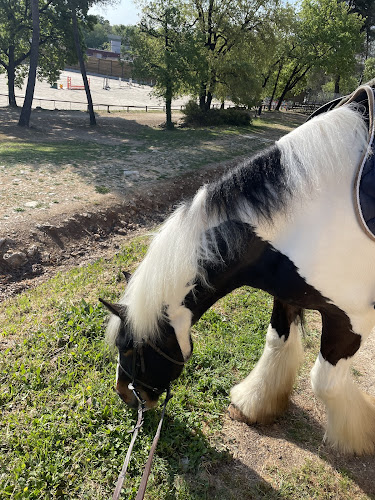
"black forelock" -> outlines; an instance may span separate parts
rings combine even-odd
[[[272,214],[284,207],[286,198],[289,192],[285,169],[281,162],[281,153],[279,148],[275,145],[248,159],[242,161],[232,170],[227,173],[217,182],[207,186],[207,196],[206,209],[208,214],[218,214],[220,218],[228,220],[238,218],[238,209],[244,203],[252,209],[258,217],[272,220]]]
[[[129,325],[123,320],[121,320],[121,324],[116,337],[115,341],[116,345],[120,352],[121,351],[126,351],[133,347],[133,338],[130,332],[129,331]]]

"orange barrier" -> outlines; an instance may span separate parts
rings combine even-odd
[[[67,77],[67,88],[70,90],[84,90],[84,85],[72,85],[71,81],[71,77]],[[88,82],[89,88],[90,86],[90,79],[89,77]]]

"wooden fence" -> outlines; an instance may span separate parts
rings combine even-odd
[[[88,73],[92,73],[105,76],[121,77],[123,79],[128,79],[132,77],[132,68],[131,64],[117,60],[100,59],[92,56],[87,56],[87,60],[85,63],[86,70]],[[77,65],[71,65],[66,67],[66,69],[80,70],[80,67]]]

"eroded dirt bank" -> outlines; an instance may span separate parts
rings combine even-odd
[[[195,174],[187,173],[177,178],[134,190],[125,200],[117,196],[109,196],[98,206],[92,205],[82,212],[75,212],[60,214],[41,213],[35,221],[14,221],[8,235],[2,235],[0,241],[0,300],[8,297],[41,281],[59,270],[93,261],[102,256],[111,256],[126,238],[148,230],[152,226],[162,221],[178,203],[193,196],[199,186],[217,177],[228,168],[228,163],[219,166],[206,168]]]

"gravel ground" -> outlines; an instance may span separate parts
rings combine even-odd
[[[89,75],[91,92],[95,110],[101,109],[105,110],[108,105],[121,109],[128,106],[143,109],[147,106],[154,107],[163,108],[163,100],[151,94],[152,88],[148,86],[134,83],[130,85],[126,82],[121,82],[117,79],[109,79],[109,90],[103,89],[104,81],[104,77]],[[33,107],[39,106],[45,109],[80,110],[85,110],[87,105],[84,90],[69,90],[67,87],[67,78],[70,77],[73,85],[83,85],[81,74],[77,72],[69,71],[63,71],[57,83],[57,89],[53,89],[47,82],[43,82],[37,81],[35,89]],[[7,97],[7,80],[5,74],[0,74],[0,106],[6,106],[8,102]],[[26,79],[22,89],[16,89],[16,96],[21,96],[17,101],[18,105],[22,107],[23,101],[23,96],[25,92],[27,82]],[[187,102],[188,97],[173,100],[172,107],[179,108]]]

